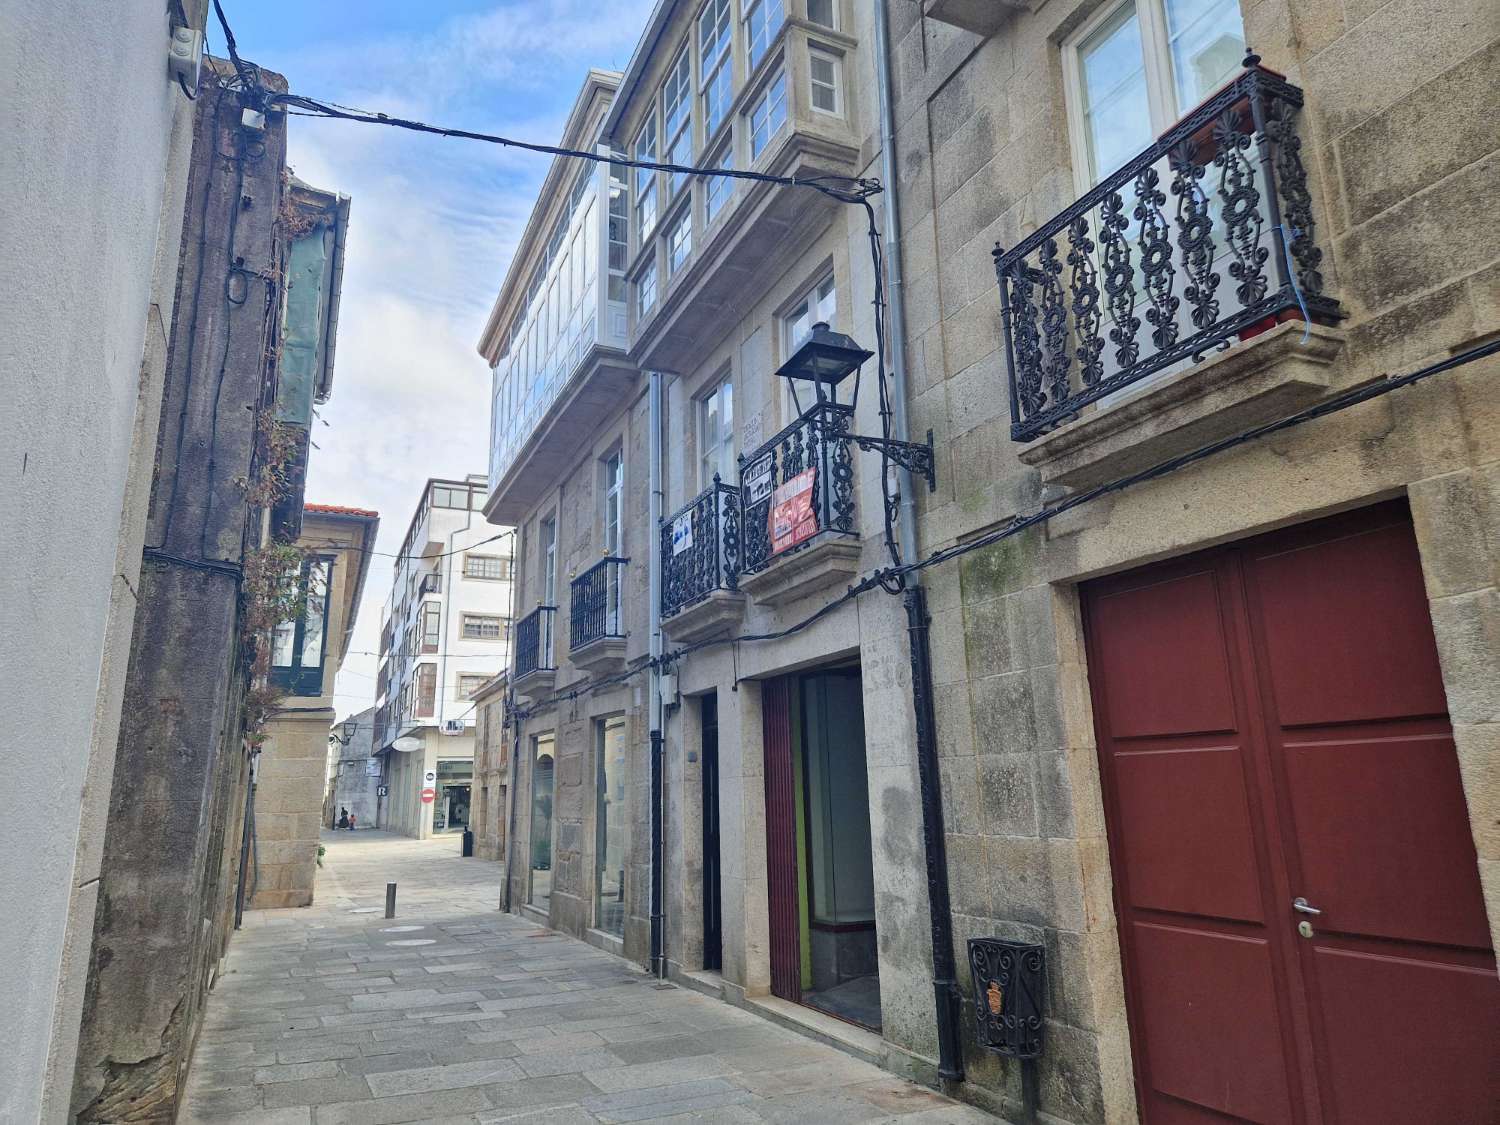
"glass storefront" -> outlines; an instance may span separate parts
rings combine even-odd
[[[596,929],[623,938],[625,909],[625,870],[629,847],[629,822],[627,806],[627,754],[626,721],[622,716],[597,723],[596,733]]]
[[[473,776],[473,760],[439,760],[437,767],[436,797],[433,803],[433,832],[458,832],[468,828],[470,821],[471,795]]]

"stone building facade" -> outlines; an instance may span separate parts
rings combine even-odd
[[[336,724],[334,731],[337,740],[329,746],[330,766],[329,792],[325,800],[323,822],[326,827],[336,827],[341,809],[347,809],[361,827],[375,827],[378,813],[380,777],[378,760],[373,756],[373,730],[374,708],[369,708]]]
[[[507,827],[512,814],[509,802],[509,767],[512,746],[506,715],[508,676],[504,671],[487,682],[473,696],[476,706],[475,741],[475,783],[473,813],[471,828],[474,834],[474,855],[479,858],[494,861],[504,860],[506,855]]]
[[[369,510],[322,504],[305,504],[298,547],[305,552],[305,607],[297,618],[278,627],[272,641],[270,682],[283,692],[265,727],[266,735],[254,772],[251,877],[247,890],[247,905],[253,909],[300,907],[312,904],[328,776],[330,737],[335,717],[334,686],[351,638],[378,528],[378,514]],[[358,781],[370,789],[364,763],[370,759],[370,728],[367,717]]]
[[[930,573],[935,673],[956,940],[992,933],[1042,944],[1048,953],[1047,1044],[1040,1063],[1040,1111],[1065,1121],[1162,1120],[1189,1109],[1269,1120],[1481,1119],[1486,1098],[1469,1042],[1493,1040],[1493,934],[1500,921],[1494,828],[1497,668],[1494,357],[1122,490]],[[975,538],[1049,499],[1070,496],[1365,384],[1455,356],[1499,330],[1500,242],[1482,215],[1494,183],[1499,135],[1472,107],[1494,102],[1500,16],[1486,3],[1332,5],[1294,0],[1197,6],[1199,55],[1174,47],[1176,5],[1059,2],[969,7],[964,28],[941,19],[958,4],[890,4],[912,430],[933,429],[942,457],[937,493],[919,498],[924,553]],[[996,277],[996,245],[1036,269],[1046,246],[1024,249],[1034,231],[1053,233],[1065,302],[1077,293],[1066,212],[1085,215],[1099,255],[1099,301],[1109,302],[1102,212],[1111,173],[1243,74],[1244,44],[1303,95],[1295,121],[1308,200],[1278,184],[1288,266],[1314,318],[1239,336],[1022,441],[1013,440],[1007,373],[1024,371],[1025,314],[1010,283],[1011,358]],[[1215,576],[1196,593],[1243,604],[1254,642],[1269,735],[1243,734],[1244,781],[1183,762],[1181,773],[1150,768],[1151,752],[1188,746],[1143,737],[1207,723],[1172,714],[1174,692],[1207,690],[1185,634],[1208,621],[1208,606],[1190,611],[1188,572]],[[1292,748],[1330,745],[1333,720],[1437,731],[1430,759],[1390,762],[1346,748],[1339,767],[1367,777],[1359,813]],[[1411,993],[1411,973],[1437,929],[1377,914],[1381,896],[1413,894],[1431,879],[1457,904],[1439,939],[1464,947]],[[1140,114],[1100,118],[1114,132],[1092,131],[1095,62],[1110,45],[1179,79],[1165,94],[1151,77],[1125,89]],[[1020,1069],[975,1048],[966,1031],[967,1093],[1006,1110],[1023,1102]],[[1446,1028],[1416,1053],[1369,1031],[1395,994]],[[1193,988],[1224,1004],[1237,998],[1232,978],[1263,973],[1282,1017],[1244,1008],[1194,1023]],[[1413,858],[1412,874],[1335,869],[1337,848],[1392,848]],[[1296,963],[1248,961],[1229,972],[1208,935],[1235,932]],[[1222,210],[1213,218],[1224,320],[1237,310]],[[1390,972],[1359,982],[1332,969],[1358,950],[1391,955]],[[1133,680],[1120,628],[1139,636],[1162,627],[1177,637],[1134,651],[1158,671]],[[1249,871],[1264,882],[1237,908],[1198,891]],[[1261,1060],[1276,1043],[1287,1058],[1253,1072],[1233,1036],[1252,1026]],[[1224,169],[1201,147],[1193,161],[1216,208]],[[1238,661],[1234,624],[1216,632],[1202,659]],[[1277,246],[1268,216],[1258,236],[1270,289],[1276,290]],[[1177,237],[1173,168],[1159,161],[1166,217]],[[1441,680],[1420,703],[1393,700],[1441,666]],[[1389,678],[1361,654],[1394,648],[1406,654]],[[1250,132],[1231,94],[1216,100],[1232,134]],[[1226,1073],[1255,1074],[1254,1092],[1212,1088]],[[1357,667],[1344,687],[1302,668]],[[1312,269],[1340,316],[1319,315]],[[1072,305],[1066,324],[1072,341],[1089,338]],[[1168,964],[1189,984],[1175,993],[1159,975]],[[1257,862],[1228,853],[1248,841],[1265,850]],[[1254,808],[1253,829],[1235,825],[1240,800]],[[1154,582],[1183,604],[1149,604]],[[1134,177],[1119,187],[1128,209],[1138,201]],[[1428,1010],[1450,988],[1471,998]],[[1212,809],[1218,824],[1194,822],[1193,806]],[[1138,319],[1151,306],[1137,271]],[[1346,538],[1372,553],[1339,555]],[[1293,895],[1325,913],[1297,914]]]
[[[958,1094],[1003,1114],[1082,1124],[1214,1114],[1269,1121],[1483,1116],[1495,997],[1495,472],[1492,355],[1384,395],[1379,382],[1494,339],[1497,242],[1482,216],[1497,138],[1484,114],[1500,22],[1486,4],[1235,2],[887,3],[898,239],[886,275],[912,436],[934,435],[936,489],[915,488],[917,556],[952,552],[925,569],[951,943],[962,994]],[[811,429],[777,376],[818,320],[872,348],[874,275],[863,212],[794,188],[616,169],[608,180],[620,222],[596,241],[601,263],[615,246],[624,320],[574,352],[534,344],[569,233],[569,175],[555,166],[480,347],[497,371],[489,519],[518,525],[517,726],[510,904],[643,963],[652,960],[652,866],[661,876],[664,972],[930,1082],[941,1056],[925,849],[912,666],[901,603],[873,588],[802,627],[848,585],[886,565],[879,457],[836,435],[882,433],[870,362],[863,393],[840,430]],[[587,88],[562,143],[703,166],[881,176],[877,28],[867,5],[796,2],[658,6],[596,129]],[[974,996],[968,939],[997,938],[1039,947],[1047,959],[1036,1064],[1005,1059],[978,1044],[978,1018],[1004,989]],[[819,534],[804,543],[767,520],[812,467]],[[652,610],[665,648],[660,817],[652,815]],[[1430,1030],[1417,1060],[1383,1031],[1415,1012]],[[1218,442],[1224,447],[1161,474],[1147,471]],[[1059,503],[1069,506],[1020,530],[1012,521]]]

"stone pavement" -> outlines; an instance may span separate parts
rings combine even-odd
[[[665,1120],[726,1122],[900,1122],[904,1125],[992,1125],[997,1120],[713,998],[656,981],[628,962],[496,909],[501,867],[485,861],[459,858],[457,837],[420,842],[372,830],[323,833],[327,851],[312,908],[248,912],[210,999],[190,1078],[184,1121],[258,1125],[387,1125],[399,1122],[542,1125]],[[399,883],[397,919],[383,919],[385,881]]]

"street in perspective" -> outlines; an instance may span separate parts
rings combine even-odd
[[[461,860],[455,836],[419,842],[383,831],[329,833],[314,907],[257,912],[237,937],[207,1008],[182,1121],[279,1125],[416,1121],[566,1123],[678,1120],[906,1122],[910,1125],[981,1125],[992,1117],[893,1076],[880,1067],[690,989],[656,980],[636,965],[494,908],[492,872]],[[384,917],[388,882],[397,884],[395,918]]]
[[[364,1125],[671,1121],[1045,1125],[1498,1125],[1500,1081],[1500,5],[1493,0],[608,0],[0,0],[0,808],[0,1125]]]

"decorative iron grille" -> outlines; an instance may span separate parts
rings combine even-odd
[[[975,991],[974,1003],[979,1044],[1001,1055],[1022,1059],[1037,1058],[1042,1052],[1044,1039],[1045,951],[1043,946],[992,938],[972,938],[968,943],[970,967]]]
[[[1330,322],[1343,317],[1337,301],[1325,295],[1307,178],[1293,121],[1303,101],[1302,91],[1259,65],[1253,54],[1241,75],[1148,148],[1010,250],[994,250],[1009,371],[1013,440],[1027,441],[1077,416],[1081,408],[1153,374],[1268,327],[1293,309],[1315,321]]]
[[[856,531],[850,427],[854,408],[846,403],[818,402],[755,451],[739,457],[741,518],[741,574],[754,573],[765,568],[777,557],[805,547],[814,540],[810,538],[780,549],[774,545],[769,523],[776,489],[807,471],[812,471],[811,505],[816,521],[816,537],[827,533],[851,535]]]
[[[661,612],[664,619],[702,600],[715,590],[737,590],[740,546],[740,501],[738,488],[724,484],[716,473],[712,485],[677,512],[663,520],[660,527],[662,569]]]
[[[621,614],[621,588],[628,559],[608,556],[570,582],[570,649],[575,650],[586,644],[606,638],[624,638]]]
[[[544,605],[538,607],[514,625],[515,651],[515,676],[519,678],[536,671],[556,669],[553,660],[553,631],[556,607]]]

